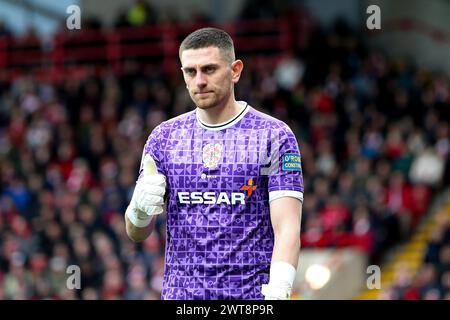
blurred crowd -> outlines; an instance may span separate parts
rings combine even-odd
[[[418,271],[414,274],[408,264],[401,264],[396,268],[394,284],[383,290],[380,299],[397,300],[415,300],[419,299],[428,300],[439,300],[441,299],[450,300],[450,226],[448,218],[444,216],[441,217],[437,216],[437,227],[432,233],[431,238],[428,242],[425,252],[423,262]]]
[[[381,52],[367,50],[362,44],[342,22],[337,22],[332,32],[324,33],[317,29],[306,47],[287,54],[277,65],[269,66],[263,64],[245,73],[239,85],[240,92],[247,100],[288,123],[294,130],[300,143],[305,181],[305,197],[302,227],[302,246],[355,246],[368,253],[372,263],[377,263],[388,248],[404,240],[414,231],[422,216],[426,213],[433,195],[450,183],[449,139],[450,85],[448,77],[419,68],[405,61],[389,59]]]
[[[167,75],[143,68],[136,62],[127,60],[122,74],[109,73],[99,76],[93,72],[82,77],[69,77],[58,83],[41,81],[28,74],[13,80],[0,78],[0,299],[158,299],[161,290],[164,265],[165,216],[159,217],[155,233],[142,243],[134,243],[126,237],[123,214],[132,195],[144,143],[153,128],[166,119],[193,109],[181,75]],[[277,61],[270,60],[253,63],[249,57],[237,89],[237,98],[288,123],[294,131],[300,144],[305,185],[302,226],[302,247],[355,246],[368,253],[372,261],[378,261],[387,249],[408,237],[426,213],[433,195],[450,182],[449,157],[450,146],[449,127],[450,82],[446,76],[416,67],[406,61],[389,59],[381,52],[367,50],[355,35],[339,22],[332,31],[316,30],[307,46],[296,48]],[[66,267],[77,264],[81,270],[81,290],[68,290]],[[442,255],[448,265],[448,244]],[[436,259],[436,253],[430,254],[428,259]]]

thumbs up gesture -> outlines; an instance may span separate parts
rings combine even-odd
[[[144,227],[150,223],[152,217],[163,212],[164,198],[166,187],[166,177],[158,172],[156,164],[153,158],[149,154],[145,154],[143,161],[143,176],[137,181],[129,207],[127,210],[127,215],[130,221],[135,225],[139,227]]]

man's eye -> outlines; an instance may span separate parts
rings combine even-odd
[[[204,71],[206,72],[204,73],[210,74],[214,72],[215,70],[215,68],[213,67],[206,67]]]
[[[189,69],[184,71],[186,72],[185,73],[189,76],[194,76],[195,74],[195,70]]]

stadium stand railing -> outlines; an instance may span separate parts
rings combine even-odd
[[[52,37],[49,43],[43,45],[39,39],[0,37],[0,67],[7,72],[9,77],[14,78],[23,73],[31,73],[39,78],[44,78],[50,80],[58,80],[72,73],[80,72],[83,67],[93,68],[100,73],[110,70],[121,73],[124,62],[131,58],[170,74],[178,69],[178,47],[182,40],[188,33],[197,28],[207,26],[204,22],[186,24],[166,24],[138,27],[126,27],[110,29],[91,29],[59,32]],[[241,55],[251,54],[254,64],[260,59],[277,59],[281,54],[305,43],[305,38],[311,28],[311,23],[304,11],[292,12],[286,17],[239,21],[225,24],[208,24],[226,29],[232,36]]]

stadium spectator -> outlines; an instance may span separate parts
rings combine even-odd
[[[127,19],[130,26],[138,27],[141,26],[155,24],[156,22],[156,13],[152,7],[147,1],[143,0],[135,0],[132,6],[128,10],[127,15]]]

